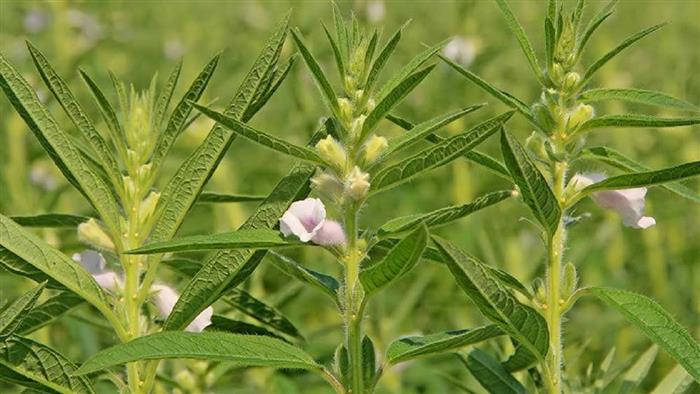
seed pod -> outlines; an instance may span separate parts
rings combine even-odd
[[[100,250],[108,250],[113,251],[115,247],[113,242],[109,235],[105,232],[95,219],[91,219],[86,222],[82,223],[78,226],[78,237],[81,241],[89,244]]]
[[[339,170],[343,169],[345,166],[347,158],[344,147],[331,136],[330,135],[316,143],[316,148],[321,158],[331,166]]]
[[[562,285],[561,294],[561,298],[564,300],[568,300],[576,289],[578,283],[578,279],[576,267],[569,261],[564,267],[563,281]]]

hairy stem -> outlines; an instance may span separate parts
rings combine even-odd
[[[351,377],[350,392],[354,394],[363,392],[362,359],[362,350],[361,346],[362,336],[362,312],[363,297],[362,290],[358,285],[359,271],[362,253],[358,248],[357,217],[357,204],[351,204],[346,209],[346,216],[345,221],[348,240],[347,254],[345,258],[345,289],[344,312],[345,342],[348,352]]]

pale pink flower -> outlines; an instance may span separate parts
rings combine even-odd
[[[453,61],[463,66],[468,66],[472,64],[476,56],[476,46],[473,39],[459,36],[452,39],[442,50],[443,55]]]
[[[341,225],[337,222],[330,220],[326,220],[326,212],[324,204],[320,199],[314,198],[307,198],[307,199],[294,202],[284,214],[280,220],[280,230],[286,236],[294,235],[298,237],[300,241],[305,242],[311,241],[320,245],[336,245],[345,243],[345,235]]]
[[[316,234],[312,239],[313,242],[319,245],[327,246],[334,245],[345,245],[346,239],[344,231],[341,224],[335,221],[331,220],[326,220]]]
[[[172,311],[179,298],[179,294],[174,289],[169,286],[161,284],[155,284],[151,286],[151,291],[153,291],[153,301],[159,312],[160,316],[164,319],[168,317]],[[187,326],[186,331],[195,332],[201,332],[205,328],[211,324],[211,318],[213,314],[213,308],[210,306],[203,311]]]
[[[122,278],[115,272],[110,270],[105,270],[106,262],[103,256],[99,253],[93,250],[86,250],[80,253],[77,253],[72,256],[73,260],[81,264],[93,277],[100,287],[111,292],[115,291],[123,286]]]
[[[608,190],[596,192],[591,195],[594,202],[602,208],[612,210],[618,213],[621,217],[625,226],[640,229],[645,229],[656,224],[654,217],[643,216],[645,204],[645,196],[647,192],[647,188],[642,187],[617,190]],[[585,173],[583,174],[576,174],[571,180],[575,185],[576,188],[583,188],[595,183],[599,182],[605,179],[604,175],[600,173]]]

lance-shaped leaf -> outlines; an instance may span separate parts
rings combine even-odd
[[[7,217],[0,215],[0,262],[9,270],[30,278],[36,281],[43,281],[50,279],[80,296],[94,306],[106,317],[111,320],[116,319],[101,289],[89,273],[74,261],[59,251],[47,244],[37,236],[27,231]]]
[[[179,168],[163,190],[155,215],[153,230],[150,235],[150,242],[162,241],[172,238],[184,219],[187,213],[193,205],[206,182],[213,173],[236,135],[223,126],[216,124],[199,147]],[[252,106],[260,91],[267,87],[266,80],[273,74],[286,36],[289,14],[279,24],[243,81],[224,114],[246,121],[255,114],[246,112]]]
[[[211,192],[202,192],[199,196],[197,200],[198,203],[226,203],[249,202],[258,202],[263,200],[267,197],[263,195],[250,195],[234,194]]]
[[[265,229],[242,229],[240,230],[210,235],[199,235],[189,236],[161,242],[151,243],[138,248],[124,252],[128,254],[152,254],[157,253],[202,250],[235,249],[260,249],[286,247],[302,245],[304,243],[291,239],[286,239],[279,230]]]
[[[398,163],[385,168],[376,174],[372,182],[372,193],[377,193],[399,185],[427,171],[437,168],[450,162],[476,147],[499,129],[502,124],[498,118],[492,118],[476,126],[468,131],[446,139]]]
[[[87,377],[73,376],[77,368],[74,364],[54,349],[27,338],[13,336],[0,345],[0,380],[7,381],[40,392],[61,393],[71,394],[96,393]]]
[[[505,18],[506,22],[511,30],[515,35],[522,50],[525,55],[532,70],[537,78],[541,80],[542,71],[538,62],[537,58],[530,42],[522,27],[512,12],[512,11],[505,0],[495,0]]]
[[[234,362],[241,366],[256,367],[267,367],[293,369],[320,370],[321,366],[314,361],[312,357],[299,348],[281,340],[265,336],[245,335],[206,331],[202,333],[176,332],[163,332],[141,337],[126,343],[109,348],[98,353],[86,361],[75,373],[79,375],[83,375],[110,367],[140,360],[169,359],[200,359],[209,361]]]
[[[406,22],[395,32],[387,42],[378,55],[376,59],[373,61],[368,74],[365,86],[365,91],[371,92],[383,68],[395,49],[401,37],[402,32],[409,22]]]
[[[396,73],[392,77],[382,88],[376,95],[378,102],[384,101],[384,99],[396,92],[398,87],[404,83],[412,74],[416,74],[415,71],[434,55],[442,49],[442,47],[450,40],[445,40],[437,44],[427,48],[425,50],[414,57],[407,63]]]
[[[392,365],[420,357],[428,356],[453,351],[468,345],[470,345],[502,335],[504,332],[495,325],[489,325],[472,329],[453,330],[424,336],[413,336],[401,338],[391,343],[387,350],[387,361]]]
[[[501,148],[505,163],[509,170],[514,181],[518,187],[525,203],[530,209],[536,218],[544,227],[550,235],[554,233],[558,227],[561,214],[561,209],[559,203],[553,193],[543,175],[528,156],[527,153],[517,140],[503,129],[501,136]]]
[[[323,161],[314,150],[306,147],[295,145],[286,141],[261,131],[255,129],[238,120],[233,117],[229,117],[200,105],[194,104],[195,107],[205,115],[231,130],[235,133],[254,142],[274,150],[296,158],[315,163],[323,163]]]
[[[79,68],[79,74],[89,89],[110,132],[110,135],[116,148],[120,151],[122,157],[126,157],[123,147],[127,146],[125,135],[114,108],[97,84],[85,71]],[[122,102],[125,95],[121,84],[114,84],[119,94],[120,100]],[[123,104],[122,108],[126,108]],[[113,77],[115,83],[116,81]]]
[[[553,64],[554,52],[556,40],[555,34],[555,29],[552,22],[551,18],[545,18],[545,46],[546,66]]]
[[[593,34],[600,25],[614,12],[614,8],[618,0],[612,0],[603,8],[591,19],[584,32],[579,36],[581,37],[577,45],[577,56],[581,57],[580,56],[587,43],[590,39]]]
[[[345,74],[345,67],[343,55],[340,49],[336,40],[331,33],[324,23],[322,23],[322,26],[333,51],[334,56],[336,63],[337,70],[340,78],[344,78]]]
[[[114,229],[118,228],[119,207],[108,185],[94,172],[90,168],[80,154],[79,150],[72,144],[68,135],[63,132],[55,120],[43,105],[42,105],[26,80],[0,54],[0,87],[5,93],[13,106],[25,121],[43,147],[69,181],[80,190],[98,211],[109,228]]]
[[[649,394],[682,394],[686,392],[695,380],[686,372],[682,365],[677,364],[657,385]]]
[[[90,219],[89,217],[69,214],[64,214],[54,213],[52,214],[44,214],[29,216],[12,216],[11,219],[21,226],[30,227],[46,227],[51,228],[76,227],[80,224]]]
[[[193,108],[193,104],[199,100],[207,86],[218,64],[220,57],[219,53],[207,63],[203,69],[194,80],[173,111],[163,132],[159,133],[157,141],[153,151],[153,155],[151,161],[153,168],[158,168],[163,160],[167,155],[175,141],[184,129],[184,126]]]
[[[483,166],[495,174],[508,180],[511,180],[510,175],[506,167],[500,162],[494,158],[486,154],[472,150],[464,154],[465,158],[475,163]],[[387,119],[407,131],[415,127],[412,123],[407,120],[391,114],[386,117]],[[446,139],[435,134],[426,136],[426,140],[435,144],[440,143]],[[504,124],[512,115],[515,111],[510,111],[498,116]]]
[[[543,361],[548,350],[549,340],[547,325],[543,317],[534,309],[519,302],[483,263],[459,249],[447,241],[433,237],[433,240],[442,254],[448,267],[459,285],[472,300],[483,314],[495,323],[506,333],[512,337],[536,356],[538,360]]]
[[[427,244],[428,232],[426,225],[420,225],[394,246],[381,261],[361,271],[359,277],[365,291],[368,295],[377,291],[403,276],[413,268],[418,262]]]
[[[162,127],[163,122],[179,79],[179,78],[183,63],[181,58],[175,65],[168,78],[164,87],[155,104],[154,112],[155,124],[158,128]]]
[[[638,163],[619,152],[610,148],[600,146],[588,148],[583,150],[580,157],[583,158],[593,159],[604,163],[627,172],[645,172],[652,171],[650,168]],[[700,195],[688,187],[680,183],[667,183],[659,186],[683,197],[696,202],[700,202]]]
[[[285,80],[287,76],[296,62],[297,58],[296,54],[291,56],[284,66],[275,68],[276,71],[270,81],[262,91],[261,89],[259,94],[255,96],[253,103],[248,107],[241,118],[242,119],[250,119],[265,105]]]
[[[409,75],[378,101],[376,105],[368,115],[364,122],[360,136],[360,140],[363,140],[392,109],[400,102],[434,69],[435,65],[430,65],[421,70]]]
[[[652,171],[625,174],[611,177],[595,183],[588,186],[580,192],[585,195],[598,191],[607,190],[624,189],[649,186],[682,180],[691,177],[696,176],[700,174],[700,161],[696,161],[679,165],[678,166]]]
[[[31,333],[51,323],[75,308],[85,303],[82,298],[68,291],[63,291],[56,295],[51,297],[42,303],[36,306],[26,315],[15,332],[24,335]]]
[[[379,236],[384,237],[408,231],[423,223],[430,228],[440,226],[454,221],[502,201],[512,196],[512,191],[503,190],[491,193],[478,198],[469,203],[447,207],[423,214],[416,214],[395,218],[387,222],[380,227],[378,231]]]
[[[250,294],[240,289],[232,289],[225,298],[226,303],[234,307],[238,310],[266,325],[276,330],[285,334],[300,339],[304,339],[299,331],[289,319],[283,315],[280,311],[273,307],[268,305],[254,297]]]
[[[629,37],[590,66],[586,71],[582,79],[581,84],[585,84],[595,73],[599,69],[618,54],[625,49],[639,40],[652,33],[664,26],[666,24],[659,24],[641,31]]]
[[[377,353],[373,341],[368,336],[364,336],[361,345],[362,376],[366,392],[371,392],[375,384],[375,379],[377,372],[377,359],[376,361]]]
[[[684,110],[696,111],[700,110],[696,105],[669,95],[665,93],[650,90],[636,89],[592,89],[583,92],[579,95],[579,99],[585,102],[592,102],[610,100],[618,100],[627,102],[636,103],[662,107],[674,108]]]
[[[270,251],[269,255],[275,267],[286,274],[304,283],[315,287],[323,292],[337,303],[337,295],[340,285],[334,277],[308,269],[285,255]]]
[[[9,336],[14,333],[17,328],[21,325],[23,320],[34,306],[45,287],[46,283],[43,283],[21,296],[0,313],[0,338],[4,338]]]
[[[696,380],[700,380],[700,345],[672,316],[653,300],[645,296],[631,292],[617,289],[600,287],[592,287],[587,292],[596,296],[622,314],[627,320],[638,328],[654,342],[684,367]]]
[[[301,33],[297,30],[293,29],[291,32],[294,40],[307,66],[308,67],[326,105],[335,116],[340,116],[340,112],[337,100],[337,97],[330,83],[317,61],[304,42]]]
[[[500,363],[487,353],[478,349],[474,349],[467,354],[462,353],[458,353],[460,359],[478,381],[489,393],[516,394],[524,394],[528,392]]]
[[[101,135],[95,128],[92,122],[85,113],[80,104],[75,98],[67,85],[55,71],[51,65],[41,52],[35,47],[27,41],[27,45],[35,65],[45,83],[73,123],[97,154],[99,164],[108,171],[109,177],[113,182],[121,182],[121,175],[119,167],[114,155]]]
[[[658,354],[658,346],[652,345],[638,357],[636,361],[630,366],[622,377],[623,381],[619,392],[622,394],[626,394],[639,385],[648,374],[650,369]]]
[[[594,118],[583,123],[580,127],[577,132],[581,132],[587,130],[612,127],[656,127],[660,128],[686,126],[691,125],[700,124],[700,117],[674,118],[661,118],[649,115],[631,114],[623,115],[606,115]]]
[[[258,326],[245,322],[228,318],[220,315],[212,315],[212,324],[206,327],[206,331],[222,331],[230,333],[248,335],[267,336],[277,338],[284,341],[284,338],[263,327]]]
[[[514,341],[515,348],[514,352],[501,364],[507,371],[512,372],[519,371],[530,367],[537,362],[537,357],[525,347],[521,345]]]

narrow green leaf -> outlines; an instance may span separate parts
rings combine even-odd
[[[403,276],[412,269],[418,262],[427,244],[428,232],[426,225],[420,225],[395,245],[382,260],[371,266],[361,271],[359,277],[365,291],[368,295],[374,293],[387,285]]]
[[[345,77],[345,69],[343,56],[341,52],[337,42],[324,23],[322,23],[322,26],[333,51],[334,56],[338,72],[341,79]]]
[[[700,380],[700,344],[680,325],[674,320],[672,316],[653,300],[645,296],[631,292],[610,288],[594,287],[589,289],[590,293],[596,296],[622,314],[627,320],[638,328],[684,367],[696,380]]]
[[[11,304],[0,313],[0,338],[5,338],[13,334],[17,328],[21,325],[24,319],[34,306],[45,287],[46,283],[42,283],[20,297]]]
[[[393,365],[420,357],[433,355],[453,351],[465,346],[470,345],[502,335],[504,334],[495,324],[471,329],[454,330],[423,336],[413,336],[401,338],[391,343],[387,349],[387,361]]]
[[[634,388],[640,385],[643,379],[647,376],[652,365],[656,358],[658,351],[658,346],[652,344],[645,352],[640,355],[636,361],[626,372],[623,376],[622,386],[620,389],[620,394],[625,394]]]
[[[365,58],[366,62],[370,62],[373,58],[375,53],[379,38],[379,33],[377,29],[375,28],[371,36],[365,52]],[[365,67],[365,71],[367,71],[367,67]]]
[[[561,215],[561,209],[559,203],[553,193],[544,177],[529,157],[524,149],[517,140],[504,130],[501,132],[501,148],[504,160],[514,181],[519,188],[521,194],[524,201],[528,206],[536,218],[544,227],[551,236],[557,229]]]
[[[625,174],[611,177],[595,183],[583,189],[581,193],[586,194],[602,190],[607,190],[624,189],[649,186],[682,180],[691,177],[696,176],[700,174],[700,161],[696,161],[668,168],[653,171]]]
[[[75,393],[96,393],[89,379],[85,377],[74,376],[77,367],[57,351],[47,346],[34,341],[28,338],[13,336],[0,345],[0,379],[41,392],[74,394]]]
[[[383,100],[393,94],[400,85],[412,75],[416,74],[416,70],[420,67],[434,55],[441,50],[448,41],[449,40],[445,40],[426,49],[414,57],[397,72],[392,77],[382,88],[377,94],[377,102],[385,101]]]
[[[316,84],[320,91],[325,103],[334,115],[339,116],[340,112],[337,100],[337,96],[317,61],[309,50],[304,42],[300,32],[294,29],[291,32],[294,40],[303,58],[313,77]]]
[[[206,65],[193,81],[188,89],[174,109],[163,132],[159,133],[157,141],[153,151],[153,155],[151,161],[153,168],[158,168],[171,149],[175,141],[184,129],[184,126],[193,108],[193,104],[197,102],[201,97],[209,82],[218,64],[220,58],[220,54],[216,54]]]
[[[614,167],[629,172],[645,172],[652,171],[651,169],[630,159],[619,152],[607,147],[599,146],[588,148],[583,150],[580,157],[597,160]],[[659,186],[665,189],[690,200],[700,203],[700,195],[688,187],[680,183],[667,183]]]
[[[367,392],[370,392],[375,382],[375,378],[377,371],[377,364],[375,347],[372,341],[368,336],[364,336],[361,344],[362,362],[362,372],[364,385]]]
[[[302,350],[279,339],[262,336],[233,334],[217,332],[192,333],[186,332],[161,332],[139,338],[104,350],[91,357],[74,374],[83,375],[110,367],[140,360],[169,359],[201,359],[211,361],[234,361],[242,366],[316,370],[321,368],[311,357]]]
[[[154,110],[155,124],[159,129],[161,128],[174,93],[176,86],[177,86],[183,63],[181,58],[175,65],[169,76],[163,89],[156,102]]]
[[[81,77],[90,90],[104,120],[107,125],[114,144],[117,149],[127,146],[125,138],[125,134],[119,121],[115,110],[107,98],[99,87],[86,72],[79,68],[79,73]],[[120,153],[125,156],[123,149]]]
[[[340,285],[334,277],[308,269],[288,257],[270,250],[269,254],[272,258],[271,260],[275,266],[277,268],[284,273],[316,288],[327,294],[330,298],[337,302],[337,295]]]
[[[576,32],[578,33],[580,29],[580,26],[583,14],[586,4],[586,0],[577,0],[577,3],[574,11],[572,15],[572,23],[574,27]]]
[[[212,315],[212,324],[206,327],[206,331],[223,331],[228,333],[248,335],[265,336],[273,337],[285,341],[284,338],[263,327],[258,326],[245,322],[228,318],[220,315]]]
[[[497,117],[488,120],[463,133],[446,139],[400,162],[385,168],[376,174],[372,182],[372,193],[377,193],[399,185],[425,172],[439,167],[446,164],[463,155],[481,143],[498,130],[502,125],[501,118]]]
[[[612,0],[603,8],[592,18],[581,37],[577,45],[577,55],[579,58],[583,50],[593,34],[600,25],[614,12],[614,8],[618,1],[619,0]]]
[[[530,66],[536,77],[540,80],[542,71],[539,64],[532,46],[525,33],[522,27],[516,18],[505,0],[495,0],[501,11],[502,12],[509,27],[516,37],[522,50],[526,57]]]
[[[678,364],[658,383],[658,384],[649,394],[683,394],[688,390],[694,381],[694,380],[685,370],[682,365]]]
[[[67,227],[69,228],[76,227],[80,224],[90,219],[89,217],[69,214],[49,213],[51,214],[44,214],[29,216],[12,216],[11,219],[21,226],[30,227],[39,227],[60,228]]]
[[[556,41],[555,33],[555,29],[552,22],[551,18],[545,18],[545,46],[546,64],[548,67],[553,64],[554,53]]]
[[[323,161],[314,150],[302,146],[298,146],[264,132],[255,129],[238,120],[233,117],[229,117],[200,105],[194,104],[197,109],[205,115],[233,131],[237,134],[256,143],[285,154],[294,157],[307,161],[317,163],[323,163]]]
[[[303,337],[299,331],[292,322],[277,309],[264,303],[245,291],[238,289],[232,289],[225,298],[226,302],[238,310],[266,325],[273,328],[278,331],[290,336],[303,340]]]
[[[534,298],[532,294],[526,286],[524,285],[517,279],[506,271],[500,269],[489,265],[485,267],[504,285],[520,293],[525,297],[530,300]]]
[[[401,37],[402,31],[408,25],[408,21],[397,30],[387,42],[373,62],[368,74],[365,86],[365,90],[368,92],[372,92],[373,87],[378,79],[379,74],[394,51]]]
[[[16,332],[23,335],[29,334],[49,324],[79,306],[85,303],[82,298],[70,292],[64,291],[51,297],[42,303],[36,306],[26,315],[17,329]]]
[[[10,102],[27,124],[41,144],[68,180],[80,190],[98,211],[109,228],[115,230],[118,226],[119,207],[108,185],[94,172],[90,169],[78,150],[71,142],[68,136],[60,128],[57,123],[47,110],[40,102],[27,82],[4,57],[0,55],[0,87],[6,94]]]
[[[520,394],[524,394],[528,392],[513,376],[508,373],[500,363],[488,354],[478,349],[475,349],[467,354],[458,353],[459,357],[472,374],[489,393],[507,394],[511,393]]]
[[[503,368],[504,368],[509,372],[514,372],[529,368],[535,364],[538,360],[536,356],[524,346],[517,343],[517,341],[513,341],[516,346],[514,351],[502,364]]]
[[[399,83],[389,92],[378,100],[377,104],[367,116],[364,122],[360,137],[361,140],[365,138],[390,111],[400,102],[434,69],[435,65],[430,65],[421,70],[409,75]]]
[[[473,213],[502,201],[512,196],[512,191],[505,190],[490,193],[480,197],[469,203],[442,208],[428,213],[410,215],[392,219],[381,226],[378,230],[378,236],[384,237],[408,231],[423,223],[430,228],[446,224],[469,215]]]
[[[582,85],[589,81],[596,71],[622,51],[639,40],[652,33],[664,26],[666,24],[658,24],[637,33],[629,37],[590,66],[586,71],[582,79]]]
[[[289,58],[289,59],[283,67],[274,74],[273,78],[268,86],[257,95],[254,101],[246,110],[241,118],[242,119],[250,119],[265,105],[286,79],[290,71],[296,62],[297,58],[296,54]]]
[[[506,333],[535,355],[539,361],[543,361],[548,350],[549,340],[547,325],[543,317],[534,309],[519,302],[491,272],[486,266],[474,257],[465,253],[447,241],[433,237],[433,240],[442,254],[448,267],[459,285],[472,300],[483,314],[495,323]]]
[[[337,4],[334,2],[332,3],[333,13],[333,18],[334,24],[336,31],[336,37],[341,55],[345,64],[349,61],[349,43],[347,31],[344,19],[343,20],[342,14]]]
[[[696,111],[700,110],[696,105],[661,92],[638,89],[591,89],[580,94],[579,99],[586,102],[591,102],[609,100],[619,100],[629,102],[645,104],[655,106],[673,108],[685,110]]]
[[[263,195],[252,195],[232,194],[212,192],[201,192],[197,200],[198,203],[226,203],[249,202],[256,202],[264,200],[267,197]]]
[[[618,127],[656,127],[660,128],[669,127],[676,127],[700,124],[700,117],[676,118],[661,118],[649,115],[631,114],[623,115],[606,115],[594,118],[583,123],[578,130],[578,132],[599,128]]]

